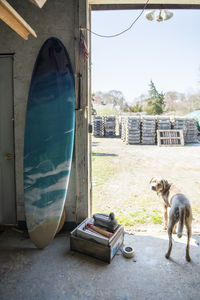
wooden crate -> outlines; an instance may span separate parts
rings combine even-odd
[[[184,141],[183,130],[157,130],[157,142],[158,146],[184,146]]]
[[[118,234],[109,245],[103,245],[94,241],[85,239],[82,238],[77,236],[76,231],[77,233],[77,228],[76,228],[71,232],[70,237],[70,248],[71,250],[80,252],[99,259],[104,261],[110,263],[111,261],[122,244],[124,240],[124,228],[120,224],[121,228],[121,229]],[[86,220],[82,221],[85,222]]]

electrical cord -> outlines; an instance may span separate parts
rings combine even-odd
[[[92,31],[93,30],[91,30],[87,28],[79,28],[82,30],[86,30],[93,34],[94,35],[95,35],[102,38],[112,38],[117,37],[121,35],[130,30],[137,21],[141,16],[146,8],[150,0],[147,0],[147,1],[144,6],[141,12],[140,13],[128,28],[116,34],[112,35],[102,35]]]

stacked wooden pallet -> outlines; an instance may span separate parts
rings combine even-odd
[[[127,144],[140,144],[140,117],[135,116],[131,116],[126,119],[126,139],[125,139]]]
[[[147,118],[146,116],[142,118],[142,123],[141,121],[142,126],[142,130],[141,141],[142,144],[151,145],[156,143],[156,120],[154,116],[148,117]]]
[[[157,129],[160,130],[170,130],[171,128],[171,124],[170,117],[166,117],[158,116],[157,121]]]
[[[183,130],[157,130],[157,140],[158,146],[184,146]]]
[[[197,121],[193,118],[179,117],[175,117],[171,119],[167,116],[142,116],[144,117],[136,116],[107,116],[103,117],[99,116],[93,116],[93,132],[94,136],[99,137],[119,137],[128,144],[142,144],[151,145],[156,144],[157,135],[156,134],[156,130],[182,130],[185,143],[194,143],[198,142],[198,128]],[[165,139],[163,139],[163,143],[165,143]]]
[[[187,130],[185,140],[186,143],[194,143],[198,142],[198,125],[196,119],[193,118],[189,119],[188,117],[187,122]]]
[[[93,135],[96,137],[100,137],[104,136],[104,126],[103,117],[99,116],[94,116],[93,119]]]
[[[115,135],[115,116],[105,116],[104,119],[104,136],[109,137],[114,137]]]

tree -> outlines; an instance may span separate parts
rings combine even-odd
[[[119,113],[119,112],[116,108],[112,108],[108,106],[105,106],[104,108],[99,111],[98,115],[103,116],[118,115]]]
[[[167,91],[169,92],[165,93],[165,105],[166,111],[173,112],[176,110],[176,105],[179,100],[180,102],[180,94],[178,92],[174,91]]]
[[[155,86],[155,85],[151,79],[149,86],[150,84],[149,95],[150,97],[146,99],[145,100],[146,104],[143,110],[147,112],[147,114],[157,115],[157,114],[159,115],[163,113],[165,106],[164,98],[164,94],[161,92],[160,94],[157,90]]]
[[[92,102],[91,105],[91,114],[93,115],[97,115],[97,112],[95,108],[94,110],[93,104]]]
[[[92,115],[96,115],[97,113],[93,106],[94,99],[95,95],[96,94],[92,93],[91,98],[91,113]]]
[[[109,93],[104,94],[104,100],[106,104],[112,104],[113,106],[114,107],[119,106],[120,108],[120,110],[122,110],[125,103],[125,99],[123,93],[120,91],[116,90],[112,90],[108,92]]]
[[[124,96],[122,92],[117,90],[112,90],[106,93],[102,93],[104,92],[99,91],[95,93],[95,96],[100,97],[102,98],[104,105],[111,104],[114,109],[116,108],[122,111],[124,107],[125,105],[126,107],[126,102]]]
[[[136,104],[132,106],[128,106],[128,111],[131,112],[136,112],[134,113],[138,112],[142,112],[143,110],[142,104],[140,102],[136,102]]]

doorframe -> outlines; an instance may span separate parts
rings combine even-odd
[[[92,51],[91,47],[92,43],[91,42],[92,36],[91,19],[92,11],[96,11],[101,10],[101,11],[116,10],[143,10],[146,2],[145,0],[143,4],[134,4],[127,3],[129,4],[124,4],[125,1],[121,0],[121,5],[119,0],[117,4],[110,3],[109,5],[109,0],[107,4],[102,4],[101,0],[96,0],[94,4],[88,3],[88,23],[89,27],[86,27],[87,33],[87,37],[89,48],[89,57],[88,78],[88,82],[90,94],[91,96],[92,88],[92,84],[91,61],[91,51]],[[161,4],[163,3],[157,4],[153,4],[149,3],[146,7],[145,10],[156,9],[169,9],[174,10],[181,9],[185,9],[189,10],[193,9],[199,10],[200,8],[200,3],[198,4]],[[88,202],[90,207],[90,214],[92,211],[92,205],[93,201],[92,196],[92,138],[90,135],[89,140],[90,144],[88,146],[88,154],[89,158],[88,159],[89,163],[88,168],[89,168],[88,172],[89,176],[88,185],[90,191],[89,194]],[[91,121],[91,97],[88,97],[89,116],[88,116],[90,123]],[[189,0],[188,3],[190,2]]]
[[[101,10],[140,10],[144,8],[145,2],[145,0],[143,4],[123,4],[125,3],[119,4],[102,4],[99,0],[99,4],[90,4],[90,9],[94,11]],[[144,10],[155,9],[171,9],[175,10],[180,9],[185,9],[189,10],[194,9],[200,9],[200,4],[154,4],[148,3],[146,9]]]

